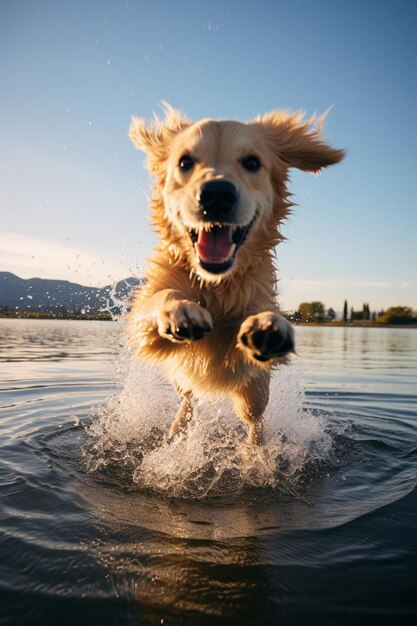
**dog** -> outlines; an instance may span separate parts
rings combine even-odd
[[[160,365],[182,400],[169,432],[169,440],[185,432],[192,417],[195,396],[211,394],[231,397],[236,414],[247,426],[249,444],[260,445],[264,442],[262,418],[268,402],[271,371],[280,364],[286,364],[290,353],[294,351],[294,332],[289,322],[278,311],[275,262],[276,246],[284,239],[279,228],[293,206],[287,189],[289,168],[315,173],[342,160],[345,151],[330,147],[322,137],[323,116],[306,120],[303,114],[284,111],[274,111],[247,123],[236,121],[205,119],[193,123],[169,105],[164,105],[166,115],[162,120],[156,117],[150,122],[132,117],[129,135],[136,148],[145,151],[149,170],[155,179],[151,204],[151,219],[160,241],[147,265],[146,284],[136,292],[128,318],[128,331],[131,344],[141,357]]]

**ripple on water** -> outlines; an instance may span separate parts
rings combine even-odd
[[[307,372],[301,359],[275,376],[267,418],[268,443],[263,454],[248,454],[244,430],[224,401],[201,402],[188,438],[169,446],[165,437],[177,404],[175,394],[154,372],[121,355],[115,365],[109,346],[101,353],[91,325],[77,327],[78,338],[73,339],[71,325],[53,327],[53,337],[43,328],[43,349],[36,340],[38,325],[26,326],[35,350],[13,338],[13,324],[4,335],[17,360],[8,364],[1,381],[0,532],[1,549],[0,586],[3,613],[11,617],[9,623],[74,623],[82,614],[89,623],[178,624],[303,624],[321,624],[352,623],[358,610],[375,617],[374,625],[395,614],[404,625],[416,614],[415,594],[417,406],[413,388],[417,380],[415,343],[402,334],[371,330],[360,339],[356,329],[303,330],[299,335],[299,349],[311,366]]]

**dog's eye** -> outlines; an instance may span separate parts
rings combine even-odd
[[[194,159],[189,155],[185,155],[181,156],[178,163],[179,168],[183,171],[186,172],[190,171],[193,167],[195,163]]]
[[[257,156],[253,155],[249,155],[241,159],[241,163],[244,168],[245,169],[250,172],[257,172],[261,167],[261,163]]]

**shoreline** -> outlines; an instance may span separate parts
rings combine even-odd
[[[344,328],[346,327],[351,328],[400,328],[417,329],[417,323],[395,324],[387,324],[375,322],[363,321],[346,322],[340,321],[334,322],[298,322],[291,324],[295,327],[302,326],[306,327],[310,326],[315,327]]]
[[[96,315],[84,314],[76,314],[72,315],[56,313],[38,313],[19,312],[15,313],[9,314],[0,313],[0,319],[11,319],[54,320],[94,321],[115,321],[110,313],[101,313]]]
[[[97,315],[81,314],[69,315],[57,313],[39,313],[18,312],[10,314],[0,314],[0,319],[19,319],[46,320],[89,321],[116,321],[110,314],[104,312]],[[352,322],[346,322],[338,320],[333,322],[292,322],[293,327],[310,327],[333,328],[396,328],[417,329],[417,323],[409,324],[383,324],[366,320],[356,320]]]

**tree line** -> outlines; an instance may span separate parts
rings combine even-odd
[[[363,304],[362,310],[356,311],[352,308],[348,309],[348,304],[345,299],[342,317],[343,323],[351,323],[363,321],[368,322],[375,322],[379,324],[417,324],[417,314],[409,307],[399,306],[391,307],[384,311],[371,311],[368,303]],[[109,311],[85,311],[84,309],[68,310],[63,306],[54,311],[24,311],[0,305],[0,317],[17,318],[15,317],[30,318],[73,319],[107,320],[114,318]],[[326,309],[325,305],[319,301],[301,303],[297,311],[286,316],[291,322],[312,323],[319,323],[334,322],[338,316],[333,308]],[[112,312],[120,315],[120,310]]]
[[[364,303],[362,309],[357,311],[351,307],[349,311],[347,299],[345,299],[343,309],[342,320],[346,323],[361,321],[375,322],[381,324],[417,324],[417,316],[410,307],[402,306],[389,307],[386,311],[371,311],[369,303]],[[301,303],[297,311],[290,316],[291,321],[295,322],[310,323],[314,322],[319,323],[332,322],[337,319],[337,314],[333,308],[326,309],[325,304],[319,301]]]

